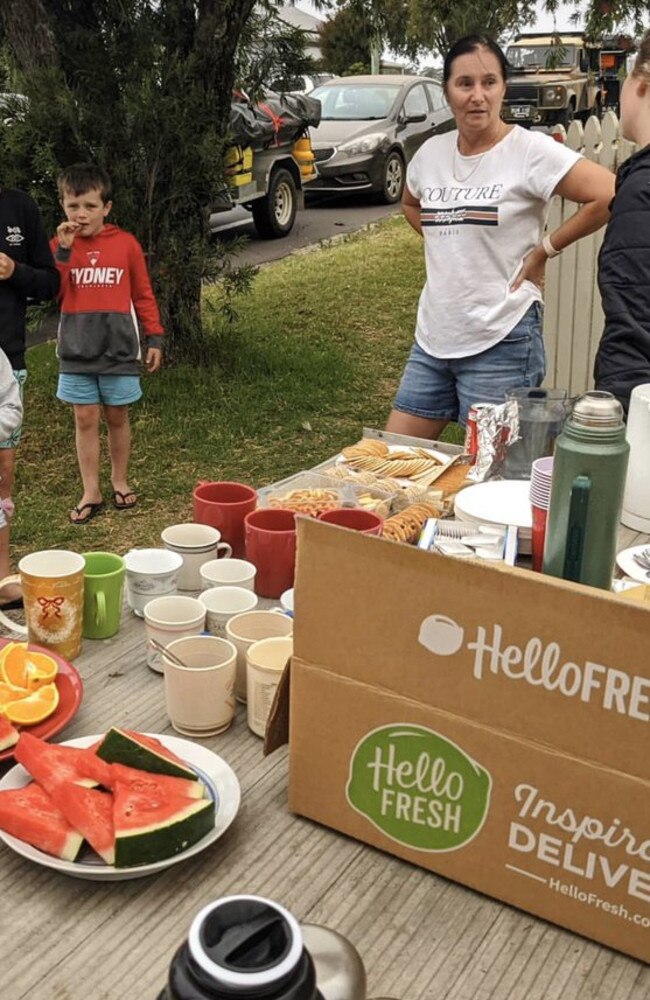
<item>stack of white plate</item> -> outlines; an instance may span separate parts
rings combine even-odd
[[[530,498],[530,482],[526,480],[493,480],[467,487],[458,493],[455,500],[455,514],[458,519],[472,523],[491,523],[497,525],[515,525],[518,529],[518,548],[520,553],[529,554],[531,550],[532,530],[532,510]]]

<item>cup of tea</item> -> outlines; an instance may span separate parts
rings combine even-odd
[[[234,586],[253,591],[256,573],[257,571],[255,565],[245,560],[236,558],[211,560],[203,564],[200,569],[200,575],[204,589],[219,587]]]
[[[218,557],[223,552],[222,558],[229,558],[232,554],[230,543],[222,542],[220,531],[211,526],[197,523],[183,523],[166,527],[160,535],[165,548],[182,556],[183,561],[178,578],[178,591],[199,591],[202,585],[200,569],[203,564]]]
[[[235,713],[235,698],[234,693],[236,662],[236,649],[232,643],[222,637],[202,636],[179,638],[168,645],[168,652],[182,661],[183,667],[167,654],[163,655],[166,708],[172,725],[177,732],[196,738],[202,738],[222,732],[230,726]]]
[[[244,532],[244,520],[247,514],[255,509],[257,504],[257,493],[253,488],[237,482],[223,481],[212,482],[208,481],[198,481],[193,493],[194,517],[196,522],[209,525],[218,529],[223,539],[231,545],[233,555],[237,558],[243,558],[245,549]]]
[[[295,514],[287,510],[272,508],[261,508],[247,514],[245,521],[245,536],[246,558],[257,567],[256,584],[256,593],[261,597],[279,598],[282,593],[293,586],[295,567],[296,543],[296,531]]]
[[[276,691],[285,667],[293,652],[293,637],[288,636],[262,639],[250,646],[247,652],[247,719],[249,728],[258,736],[264,737],[267,721]]]
[[[177,590],[179,573],[183,563],[183,557],[178,553],[165,549],[148,548],[150,549],[132,549],[124,555],[126,570],[126,595],[127,603],[137,616],[143,617],[145,605],[155,597],[175,594]]]
[[[173,595],[155,598],[147,603],[144,609],[145,629],[147,640],[147,665],[156,672],[163,673],[162,653],[152,644],[151,639],[166,647],[177,639],[201,634],[204,630],[206,611],[204,605],[194,598],[182,595]]]
[[[83,637],[93,639],[106,639],[117,633],[120,626],[125,570],[125,560],[118,555],[105,552],[83,553],[85,563],[84,580]]]
[[[236,695],[238,701],[245,703],[247,699],[246,656],[248,650],[254,643],[266,638],[291,636],[293,629],[293,620],[281,611],[275,610],[256,610],[235,615],[226,624],[225,635],[235,646],[237,650]]]
[[[383,528],[383,519],[375,513],[361,508],[348,507],[350,508],[335,508],[318,514],[318,519],[324,522],[355,530],[365,534],[381,535]]]
[[[205,608],[207,613],[207,625],[210,632],[214,635],[225,635],[226,624],[236,614],[254,610],[258,602],[257,596],[251,591],[240,587],[225,586],[207,589],[200,594],[199,600]]]
[[[13,629],[20,634],[26,634],[29,642],[41,645],[57,653],[65,659],[72,660],[81,653],[84,604],[83,598],[85,561],[82,555],[66,550],[44,550],[24,556],[18,565],[27,625],[26,629],[14,625]]]

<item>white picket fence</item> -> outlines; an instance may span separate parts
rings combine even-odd
[[[547,387],[567,388],[572,396],[593,387],[593,365],[604,322],[600,296],[597,284],[597,259],[605,228],[575,243],[546,266],[544,336],[547,353]],[[634,145],[619,137],[619,122],[613,111],[607,111],[600,122],[595,116],[589,118],[585,126],[577,121],[571,123],[566,138],[566,145],[614,171],[635,149]],[[557,197],[552,200],[547,219],[547,230],[552,231],[578,210],[578,205]]]

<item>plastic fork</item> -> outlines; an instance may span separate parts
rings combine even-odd
[[[641,552],[633,554],[633,558],[636,564],[650,574],[650,548],[645,548]]]

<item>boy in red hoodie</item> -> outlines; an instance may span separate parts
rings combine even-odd
[[[146,368],[151,374],[160,368],[162,356],[161,343],[163,332],[142,249],[134,236],[105,221],[111,209],[111,181],[104,170],[92,164],[76,164],[65,169],[58,178],[59,197],[67,219],[59,225],[52,247],[61,278],[61,309],[57,348],[60,372],[56,397],[74,406],[77,456],[83,484],[83,496],[68,516],[73,524],[86,524],[104,507],[99,477],[101,408],[106,422],[111,463],[112,500],[118,511],[135,507],[138,498],[128,485],[127,472],[131,441],[128,405],[142,397],[139,375],[141,361],[140,332],[146,337]]]

